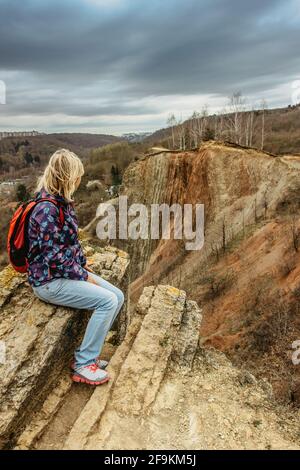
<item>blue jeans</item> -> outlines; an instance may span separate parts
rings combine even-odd
[[[102,278],[93,273],[88,274],[96,281],[97,285],[91,283],[86,281],[79,281],[60,278],[51,281],[41,286],[33,287],[34,294],[42,300],[52,304],[70,307],[78,309],[94,310],[94,311],[88,323],[83,340],[79,348],[75,352],[75,366],[79,367],[93,363],[101,351],[107,334],[118,314],[124,302],[124,296],[121,290]]]

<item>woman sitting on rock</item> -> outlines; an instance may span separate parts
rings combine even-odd
[[[29,241],[28,264],[28,273],[29,281],[36,296],[48,303],[80,309],[90,309],[94,310],[89,322],[81,345],[75,352],[75,358],[71,366],[73,370],[72,379],[76,382],[81,382],[93,385],[99,385],[109,380],[108,373],[104,370],[108,363],[99,357],[105,338],[120,310],[124,301],[123,293],[119,289],[95,274],[89,269],[78,238],[78,223],[74,210],[72,197],[79,185],[84,171],[81,160],[72,152],[62,149],[54,153],[50,159],[49,163],[38,183],[36,199],[48,198],[54,201],[41,201],[35,207],[29,219],[28,232]]]

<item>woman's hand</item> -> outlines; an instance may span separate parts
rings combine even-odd
[[[88,275],[87,282],[90,282],[91,284],[98,285],[91,275]]]
[[[91,269],[90,265],[92,262],[92,260],[87,261],[89,260],[87,260],[86,265],[85,263],[84,269],[88,271],[93,273],[94,272],[92,268]]]

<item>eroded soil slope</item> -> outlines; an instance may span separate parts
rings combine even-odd
[[[128,195],[130,202],[157,203],[201,203],[205,204],[205,244],[201,251],[187,252],[184,248],[184,240],[167,240],[155,241],[145,240],[129,241],[126,247],[132,258],[132,273],[131,298],[133,303],[137,300],[144,286],[153,283],[169,283],[187,291],[189,296],[203,306],[203,321],[201,330],[203,345],[212,345],[227,353],[237,365],[245,364],[262,377],[268,377],[272,383],[277,397],[287,402],[300,403],[300,368],[293,365],[291,359],[291,343],[300,338],[299,310],[300,272],[300,225],[298,221],[300,209],[300,157],[292,156],[278,157],[254,150],[209,141],[193,152],[159,152],[144,158],[129,167],[124,178],[124,194]]]

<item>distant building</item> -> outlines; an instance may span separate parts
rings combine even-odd
[[[43,134],[38,132],[39,131],[32,130],[32,131],[14,132],[15,131],[8,132],[10,131],[0,132],[0,140],[4,138],[11,137],[15,138],[16,137],[29,137],[41,135]]]

